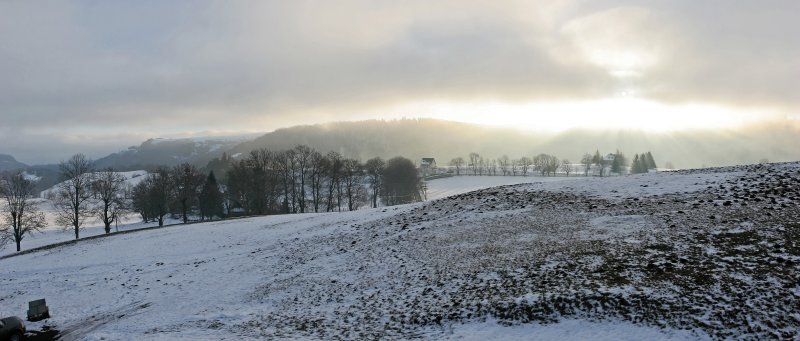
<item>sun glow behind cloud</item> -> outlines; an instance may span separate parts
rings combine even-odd
[[[588,101],[541,103],[518,103],[485,101],[479,102],[455,102],[437,101],[419,102],[401,106],[389,112],[389,117],[427,117],[487,125],[511,127],[524,130],[558,132],[573,129],[632,129],[656,132],[668,132],[687,129],[717,129],[732,128],[762,120],[767,117],[780,117],[778,113],[761,110],[757,112],[703,104],[687,104],[671,105],[638,98],[619,97],[600,100]]]

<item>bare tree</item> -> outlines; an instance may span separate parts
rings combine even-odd
[[[281,188],[280,183],[280,173],[277,168],[276,163],[276,153],[270,151],[262,148],[251,152],[246,162],[247,172],[250,173],[249,178],[241,180],[247,183],[248,199],[249,213],[256,214],[265,214],[269,212],[275,212],[279,211],[276,202],[280,195]]]
[[[291,213],[297,211],[295,204],[296,192],[296,188],[294,185],[296,178],[294,174],[295,172],[295,166],[294,149],[280,152],[274,154],[274,164],[280,175],[281,183],[281,188],[283,192],[283,198],[282,211],[285,213]]]
[[[45,226],[45,219],[44,214],[39,211],[35,202],[33,201],[35,184],[31,181],[25,178],[23,174],[19,173],[14,175],[7,175],[0,178],[0,197],[3,199],[5,224],[0,229],[0,246],[13,239],[16,245],[16,250],[21,251],[21,242],[25,236],[33,232],[38,231]]]
[[[347,207],[350,212],[357,209],[359,205],[359,195],[363,194],[362,177],[362,166],[358,160],[352,159],[345,159],[343,162],[342,183],[344,187],[344,192],[347,199]]]
[[[548,161],[548,167],[551,172],[552,172],[553,176],[557,176],[557,171],[559,168],[561,164],[561,160],[560,160],[555,156],[551,155]]]
[[[143,182],[147,187],[147,199],[154,218],[157,219],[159,226],[164,226],[164,218],[169,212],[169,207],[174,191],[174,180],[171,175],[169,169],[162,167],[153,172]]]
[[[571,165],[569,160],[567,159],[565,159],[561,161],[561,170],[565,173],[568,178],[572,169],[572,165]]]
[[[527,157],[522,157],[520,160],[521,171],[523,176],[527,176],[528,171],[530,166],[532,162],[531,158]]]
[[[297,200],[300,213],[305,213],[306,205],[306,180],[309,178],[312,171],[315,151],[309,147],[304,145],[299,145],[294,148],[294,153],[296,169],[295,179],[298,179],[294,181],[297,189]]]
[[[149,199],[149,194],[150,188],[148,184],[149,176],[148,175],[131,189],[130,194],[130,209],[140,214],[143,222],[146,223],[156,219],[153,208]]]
[[[56,209],[57,223],[66,227],[74,229],[75,239],[79,239],[79,230],[83,225],[85,219],[91,215],[92,211],[89,202],[91,195],[91,186],[93,178],[92,170],[93,172],[92,161],[82,154],[76,154],[68,160],[63,162],[59,165],[62,181],[57,186],[56,192],[51,194],[51,199]]]
[[[456,175],[460,175],[461,168],[465,165],[465,160],[461,157],[456,157],[450,161],[450,166],[455,167],[456,171]]]
[[[199,194],[205,178],[203,174],[194,166],[188,163],[184,163],[173,168],[170,175],[173,180],[174,198],[179,207],[183,223],[188,223],[188,213],[198,202]]]
[[[586,153],[582,156],[581,160],[581,164],[584,165],[584,170],[585,176],[588,176],[589,171],[593,162],[593,159],[591,154]]]
[[[325,177],[325,173],[328,166],[328,159],[318,152],[314,151],[311,157],[309,176],[310,174],[311,191],[311,195],[314,207],[314,212],[319,212],[320,206],[322,202],[323,194],[323,185]]]
[[[510,161],[509,157],[506,155],[504,155],[499,158],[497,162],[501,171],[505,177],[509,172]]]
[[[385,167],[385,161],[379,157],[377,157],[367,160],[364,167],[366,174],[371,190],[370,194],[373,208],[377,208],[377,200],[380,194],[380,192],[383,186],[383,174]]]
[[[553,174],[554,176],[560,164],[559,160],[556,156],[545,154],[540,154],[533,158],[533,164],[535,170],[539,171],[542,176]]]
[[[329,213],[336,209],[341,211],[341,186],[340,186],[343,161],[341,154],[334,152],[329,152],[326,157],[328,159],[326,172],[327,184],[327,198],[326,209]]]
[[[473,152],[469,154],[469,166],[472,170],[472,175],[478,175],[479,171],[482,167],[482,159],[479,154]]]
[[[92,189],[94,196],[98,199],[99,203],[95,208],[95,215],[103,222],[106,235],[111,232],[111,224],[117,221],[118,218],[125,213],[127,206],[125,203],[125,177],[110,168],[108,168],[95,174],[95,178],[92,184]]]

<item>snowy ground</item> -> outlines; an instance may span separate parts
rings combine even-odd
[[[53,317],[46,322],[29,323],[29,330],[46,324],[62,331],[62,340],[350,339],[527,339],[600,340],[741,338],[762,339],[799,337],[800,271],[800,164],[778,164],[604,178],[578,178],[569,182],[543,182],[495,187],[416,204],[343,213],[274,216],[171,227],[104,238],[0,260],[0,314],[24,315],[28,300],[46,297]]]
[[[523,177],[501,176],[462,176],[434,180],[428,182],[428,200],[433,200],[477,190],[503,185],[529,183],[554,182],[579,179],[578,177]],[[74,231],[70,228],[65,228],[56,224],[56,213],[51,203],[46,199],[37,199],[38,208],[44,213],[48,224],[42,231],[25,236],[21,248],[25,250],[60,242],[74,240]],[[157,226],[157,222],[142,223],[139,214],[129,214],[113,227],[113,231],[122,231],[139,228]],[[81,237],[95,236],[105,233],[102,223],[99,219],[89,218],[86,222],[86,227],[81,229]],[[126,183],[130,186],[134,186],[146,177],[147,171],[132,171],[119,173],[126,177]],[[0,256],[11,254],[15,253],[15,246],[12,242],[0,248]],[[57,188],[54,186],[42,192],[41,197],[45,198],[49,192]],[[166,224],[178,223],[181,221],[167,217]]]
[[[528,183],[533,183],[556,182],[557,185],[563,181],[576,180],[583,177],[567,177],[563,176],[555,177],[527,176],[455,176],[428,181],[426,195],[428,200],[434,200],[443,198],[472,191],[504,185],[510,185]]]
[[[41,192],[40,197],[35,200],[38,210],[44,213],[47,224],[47,226],[40,231],[25,236],[21,246],[23,251],[29,249],[56,243],[72,240],[74,239],[74,230],[60,226],[56,222],[56,211],[52,204],[47,198],[49,192],[55,191],[56,185]],[[123,231],[125,230],[156,226],[158,223],[142,223],[139,214],[129,214],[112,226],[112,231]],[[97,217],[90,217],[85,222],[85,227],[80,230],[80,237],[86,237],[99,235],[105,233],[102,222]],[[133,187],[144,179],[147,171],[130,171],[119,173],[126,178],[125,185]],[[0,246],[0,256],[16,253],[15,243],[11,242],[4,246]],[[166,224],[179,222],[176,220],[167,218]]]

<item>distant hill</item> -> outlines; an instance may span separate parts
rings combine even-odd
[[[389,121],[375,120],[298,126],[278,130],[238,145],[229,151],[229,155],[244,155],[253,149],[264,148],[275,150],[287,149],[299,144],[304,144],[323,152],[336,151],[346,156],[364,160],[377,156],[386,158],[401,155],[416,161],[423,157],[434,157],[440,165],[445,165],[453,158],[459,156],[466,158],[470,152],[476,152],[487,158],[498,158],[504,155],[514,158],[546,153],[578,162],[583,154],[598,150],[602,153],[620,151],[631,158],[636,153],[651,151],[660,167],[669,162],[678,168],[691,168],[756,163],[763,159],[774,162],[800,160],[800,124],[794,121],[765,123],[727,130],[695,130],[679,132],[658,133],[635,130],[572,130],[556,134],[531,133],[519,130],[429,119],[406,119]]]
[[[377,156],[388,158],[400,155],[416,160],[425,157],[436,157],[439,163],[446,162],[457,156],[465,156],[472,151],[492,157],[497,157],[503,154],[514,155],[526,155],[532,153],[535,145],[545,142],[547,136],[539,135],[525,131],[430,119],[405,119],[401,120],[375,120],[308,125],[280,129],[239,145],[230,151],[230,155],[245,154],[254,149],[263,148],[278,150],[288,149],[300,144],[307,145],[322,152],[335,151],[347,157],[352,157],[364,160]]]
[[[29,167],[25,164],[17,161],[13,156],[4,154],[0,154],[0,171],[8,171],[21,170]]]
[[[690,168],[755,163],[763,159],[775,162],[800,160],[800,123],[793,121],[772,122],[725,130],[697,130],[668,133],[657,133],[634,130],[572,130],[555,134],[536,133],[520,130],[430,119],[404,119],[400,120],[374,120],[295,126],[260,135],[182,139],[152,139],[129,149],[95,160],[96,168],[112,167],[121,171],[148,170],[160,165],[170,166],[186,162],[217,171],[222,175],[224,168],[210,167],[209,162],[225,153],[238,159],[255,149],[285,150],[300,144],[307,145],[321,152],[336,151],[345,156],[364,160],[377,156],[388,158],[400,155],[416,161],[424,157],[435,157],[439,165],[446,165],[454,157],[467,157],[469,153],[476,152],[487,158],[494,159],[506,154],[511,158],[547,153],[578,162],[582,154],[598,150],[604,154],[619,150],[630,158],[636,153],[651,151],[658,166],[663,167],[668,161],[678,168]],[[15,164],[43,177],[43,185],[51,185],[57,181],[57,165],[27,167],[8,156],[0,156],[0,165]]]
[[[95,166],[97,169],[111,167],[118,170],[133,170],[148,169],[160,166],[170,166],[185,163],[204,165],[209,161],[234,147],[242,142],[256,137],[258,135],[245,135],[241,136],[170,139],[150,139],[137,146],[130,147],[126,150],[111,154],[105,157],[95,160]]]
[[[763,160],[772,162],[795,161],[800,160],[800,150],[796,146],[800,145],[800,125],[789,122],[777,122],[752,125],[735,129],[715,130],[698,130],[664,133],[656,133],[632,130],[600,131],[572,130],[562,133],[537,146],[536,149],[568,158],[577,162],[582,153],[598,150],[603,153],[613,152],[619,150],[630,158],[635,153],[652,152],[659,167],[663,167],[668,161],[678,168],[693,168],[756,163]]]

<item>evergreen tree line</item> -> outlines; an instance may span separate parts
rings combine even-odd
[[[630,167],[630,173],[633,174],[647,173],[649,170],[658,168],[651,153],[652,152],[648,152],[640,154],[635,154]]]

